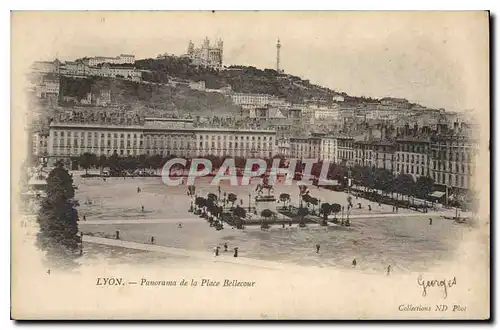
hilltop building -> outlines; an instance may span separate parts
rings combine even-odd
[[[83,61],[89,66],[95,66],[97,65],[106,63],[111,64],[116,64],[120,65],[135,64],[135,57],[134,55],[124,54],[120,54],[119,56],[113,57],[104,57],[100,56],[96,57],[84,58]]]
[[[218,70],[223,68],[223,41],[219,38],[214,46],[210,44],[210,40],[206,37],[200,47],[196,47],[192,41],[189,41],[188,48],[186,56],[192,60],[192,64],[197,66],[201,66],[213,68]]]

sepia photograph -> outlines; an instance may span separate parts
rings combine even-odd
[[[154,320],[303,320],[312,319],[335,320],[486,320],[490,318],[490,15],[485,11],[11,11],[11,318],[17,320],[135,319]]]

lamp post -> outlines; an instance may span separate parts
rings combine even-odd
[[[248,210],[250,213],[251,205],[251,195],[249,192],[249,196],[248,194],[249,198]]]

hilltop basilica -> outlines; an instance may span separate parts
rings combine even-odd
[[[223,41],[219,38],[214,46],[210,44],[210,40],[206,37],[200,47],[195,47],[191,40],[188,45],[187,55],[192,61],[194,65],[203,66],[212,68],[217,69],[221,69],[223,61]]]

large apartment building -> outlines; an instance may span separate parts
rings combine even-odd
[[[86,152],[109,156],[116,152],[119,156],[136,155],[152,155],[159,154],[165,156],[171,155],[189,157],[212,155],[221,156],[259,157],[263,158],[272,157],[275,153],[276,132],[269,130],[210,128],[193,127],[193,119],[146,118],[142,125],[125,125],[69,123],[51,123],[47,146],[48,155],[61,158],[80,155]]]
[[[113,57],[107,57],[99,56],[95,57],[85,58],[83,60],[86,64],[90,66],[94,66],[105,63],[112,64],[127,65],[134,65],[135,63],[135,57],[134,55],[126,54],[120,54],[119,56]]]

